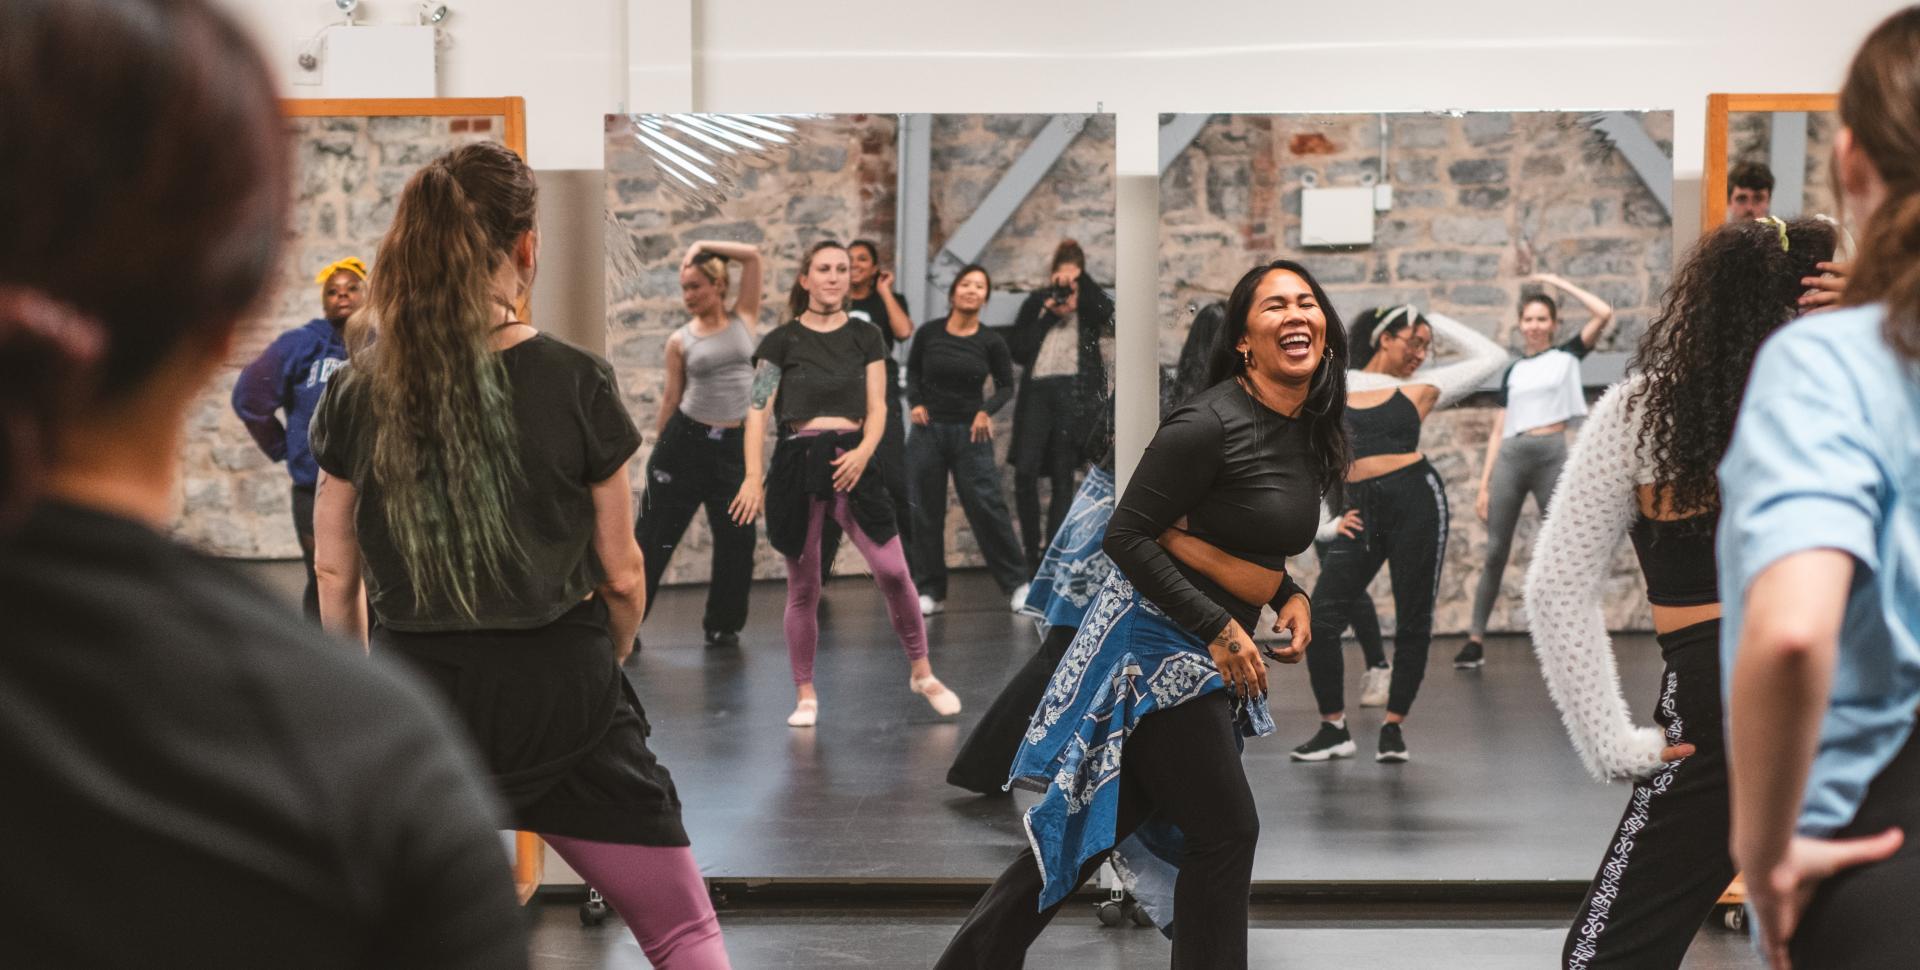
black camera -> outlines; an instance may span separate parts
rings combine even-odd
[[[1074,283],[1054,283],[1046,287],[1042,292],[1046,294],[1046,301],[1056,305],[1063,305],[1072,298],[1075,292]]]

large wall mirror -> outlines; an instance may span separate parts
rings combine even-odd
[[[1733,218],[1773,215],[1783,218],[1822,215],[1839,218],[1829,174],[1833,136],[1839,125],[1834,94],[1715,94],[1709,96],[1702,185],[1701,230],[1705,232]]]
[[[314,278],[322,269],[349,255],[371,265],[404,183],[422,164],[463,143],[492,140],[525,154],[524,102],[518,99],[340,99],[284,100],[282,104],[293,152],[293,215],[288,228],[284,261],[268,311],[238,331],[233,355],[199,399],[182,459],[182,498],[174,528],[177,535],[210,554],[243,559],[292,559],[300,556],[291,514],[290,475],[285,463],[269,458],[236,415],[230,399],[241,371],[283,334],[324,318],[322,284]]]

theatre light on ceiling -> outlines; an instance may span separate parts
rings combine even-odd
[[[449,5],[431,0],[422,0],[418,5],[419,23],[424,26],[438,26],[450,15]]]
[[[346,25],[354,25],[356,11],[359,5],[359,0],[334,0],[334,4],[344,16]]]

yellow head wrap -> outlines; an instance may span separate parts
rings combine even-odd
[[[357,257],[349,256],[338,260],[326,266],[317,274],[315,282],[324,286],[333,274],[343,271],[349,272],[364,280],[368,277],[368,271],[364,262]]]

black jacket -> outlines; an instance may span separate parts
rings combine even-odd
[[[1068,417],[1071,440],[1078,444],[1077,462],[1092,461],[1107,452],[1112,432],[1112,411],[1104,362],[1100,350],[1100,338],[1114,334],[1114,301],[1088,274],[1081,273],[1077,314],[1079,367],[1076,376],[1074,413]],[[1038,422],[1031,409],[1032,395],[1026,393],[1032,380],[1031,371],[1047,333],[1062,320],[1045,309],[1045,290],[1030,293],[1023,302],[1013,325],[1003,332],[1013,360],[1022,370],[1013,418],[1013,440],[1009,456],[1019,470],[1031,473],[1039,471],[1038,463],[1044,444],[1035,444],[1028,439],[1044,432],[1047,422]],[[1031,460],[1034,467],[1024,467]]]

